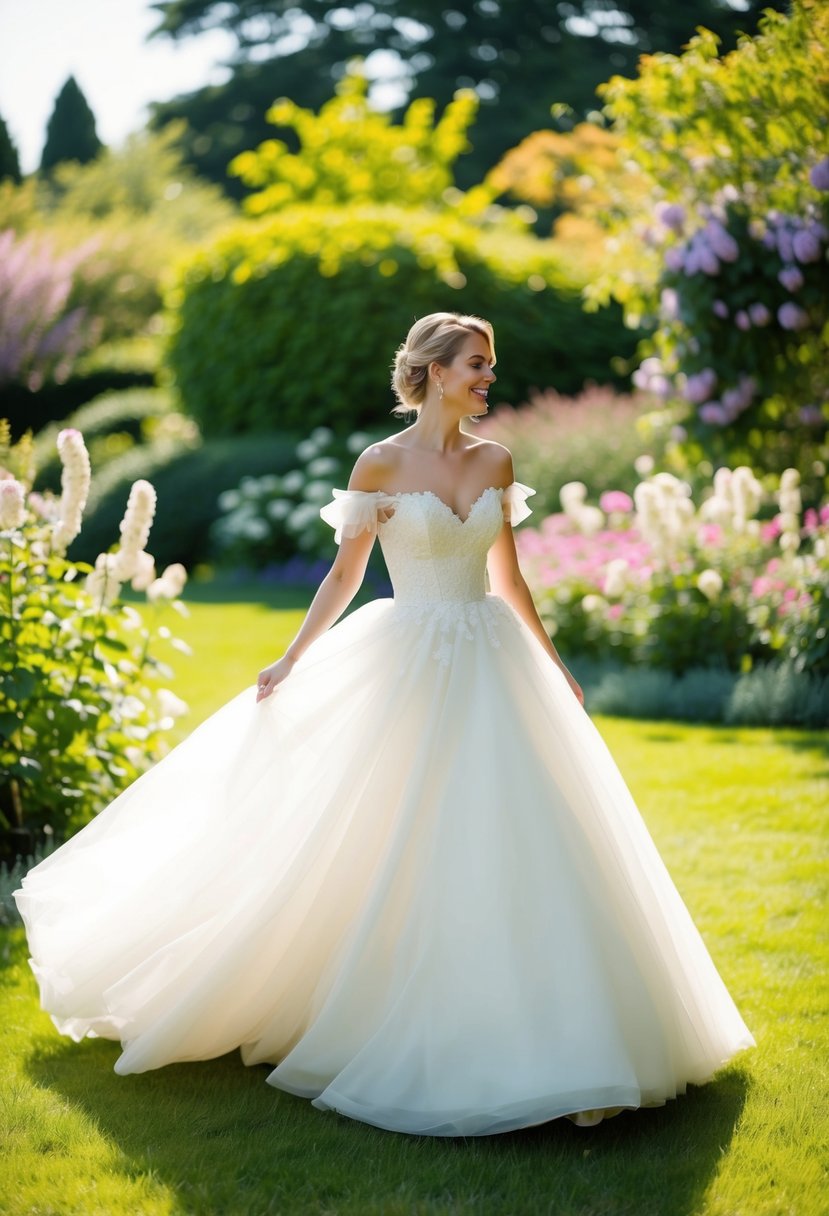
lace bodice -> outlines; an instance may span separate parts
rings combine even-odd
[[[334,501],[322,508],[321,517],[335,528],[337,544],[344,537],[355,536],[365,531],[378,535],[393,586],[395,599],[399,604],[466,603],[483,599],[486,593],[485,576],[487,554],[505,521],[515,525],[531,513],[525,501],[534,491],[518,482],[504,489],[489,486],[473,504],[464,520],[431,491],[393,493],[334,490]]]

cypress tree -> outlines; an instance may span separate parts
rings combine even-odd
[[[103,146],[96,133],[94,115],[74,77],[70,76],[59,93],[51,116],[47,125],[47,134],[40,167],[42,171],[47,171],[63,161],[76,161],[82,164],[93,160]]]
[[[10,179],[16,183],[21,182],[21,172],[19,162],[18,153],[9,133],[5,122],[0,115],[0,181]]]

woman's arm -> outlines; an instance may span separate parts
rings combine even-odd
[[[265,700],[290,673],[294,665],[308,647],[333,625],[345,611],[361,586],[374,540],[374,535],[365,532],[351,538],[343,537],[331,569],[321,583],[299,630],[281,658],[259,673],[257,680],[257,701]],[[349,481],[348,489],[370,491],[379,487],[385,473],[384,454],[377,448],[367,450],[357,461]]]

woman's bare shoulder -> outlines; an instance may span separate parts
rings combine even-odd
[[[512,457],[509,449],[499,443],[489,440],[474,438],[470,451],[485,476],[490,479],[488,483],[504,489],[513,482],[514,478]]]
[[[400,462],[400,448],[394,442],[394,436],[372,444],[361,453],[354,465],[349,482],[349,489],[359,490],[371,492],[384,489],[388,483],[390,475],[394,474]]]

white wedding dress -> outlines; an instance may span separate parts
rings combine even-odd
[[[542,647],[510,607],[485,591],[485,562],[504,519],[526,517],[526,486],[484,490],[464,521],[434,494],[339,492],[321,514],[342,533],[378,530],[395,598],[375,601],[344,619],[312,645],[274,696],[257,705],[251,688],[221,709],[75,837],[29,873],[18,896],[44,1005],[63,1034],[121,1039],[120,1074],[215,1057],[240,1046],[246,1064],[274,1064],[269,1083],[362,1121],[402,1132],[450,1136],[498,1133],[567,1115],[588,1123],[614,1108],[659,1104],[709,1077],[752,1040],[660,858],[604,742]]]

